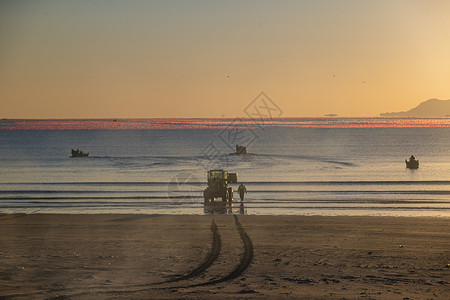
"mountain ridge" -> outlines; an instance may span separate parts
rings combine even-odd
[[[391,112],[381,113],[380,116],[385,117],[397,116],[414,117],[445,117],[450,116],[450,100],[442,100],[434,98],[422,102],[417,106],[407,111],[395,112]]]

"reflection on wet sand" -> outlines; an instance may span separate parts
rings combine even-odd
[[[229,204],[215,203],[217,204],[205,204],[204,207],[204,214],[209,215],[225,215],[238,214],[243,215],[247,214],[247,210],[244,205],[244,201],[241,201],[237,202],[233,202]]]

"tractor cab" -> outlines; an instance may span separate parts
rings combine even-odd
[[[218,169],[216,170],[209,170],[207,176],[208,184],[213,183],[220,182],[225,184],[232,183],[237,183],[237,173],[228,173],[228,171],[223,169]]]
[[[228,176],[227,177],[228,173],[227,170],[210,170],[207,175],[208,183],[211,182],[222,181],[226,181]]]

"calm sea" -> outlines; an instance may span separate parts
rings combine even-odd
[[[0,120],[0,213],[128,213],[151,214],[203,214],[211,212],[204,207],[202,193],[206,186],[206,171],[215,168],[223,168],[238,173],[238,180],[247,186],[246,203],[216,213],[233,213],[277,215],[369,215],[450,217],[450,118],[417,119],[361,118],[355,119],[326,118],[322,119],[227,120],[206,119],[99,120]],[[421,161],[419,169],[412,170],[405,168],[405,160],[412,154]],[[233,155],[235,144],[246,145],[250,154],[241,156]],[[89,158],[70,158],[72,148],[91,153]]]

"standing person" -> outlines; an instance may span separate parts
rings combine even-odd
[[[238,188],[238,190],[240,197],[241,201],[243,201],[244,197],[244,193],[247,193],[247,189],[246,188],[243,184],[242,182]]]

